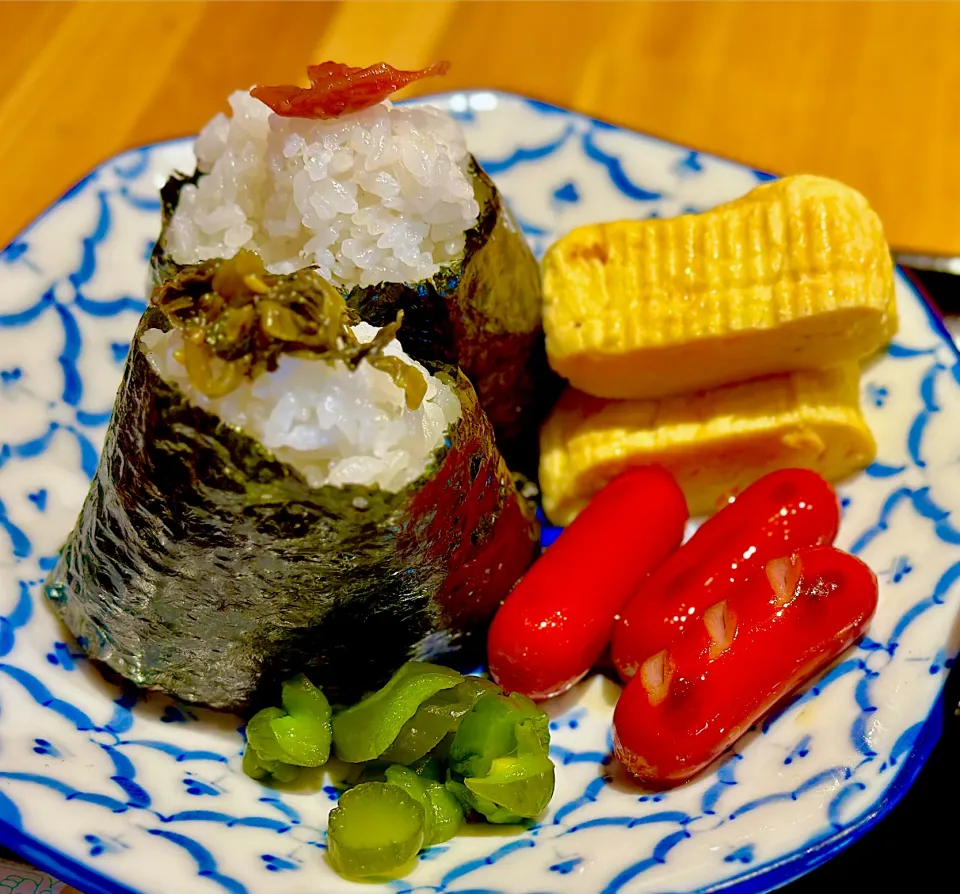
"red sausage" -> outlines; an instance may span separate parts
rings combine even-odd
[[[766,574],[754,577],[706,612],[666,649],[647,659],[622,693],[614,713],[614,754],[630,773],[651,786],[667,786],[687,780],[708,765],[778,701],[822,669],[861,636],[877,607],[877,578],[863,562],[830,546],[804,549],[790,559],[774,559],[766,565]]]
[[[488,661],[491,675],[507,691],[518,691],[538,700],[552,697],[571,687],[589,671],[609,642],[615,617],[643,579],[681,544],[688,513],[683,494],[671,475],[660,467],[644,467],[627,470],[602,489],[523,577],[501,606],[489,630]]]
[[[703,610],[728,596],[772,559],[808,546],[832,544],[840,523],[840,506],[832,486],[815,472],[803,469],[788,469],[768,474],[744,490],[733,502],[703,523],[691,538],[642,584],[627,605],[614,629],[611,657],[624,682],[633,676],[642,660],[668,646],[671,641],[702,616]]]

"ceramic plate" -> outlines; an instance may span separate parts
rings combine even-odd
[[[610,757],[610,718],[618,688],[597,677],[550,705],[558,788],[547,815],[524,834],[473,833],[426,851],[411,877],[362,889],[337,877],[324,861],[324,826],[336,793],[292,794],[265,789],[240,773],[241,740],[237,719],[119,690],[88,664],[45,606],[40,585],[80,507],[97,459],[131,333],[143,308],[147,257],[159,224],[158,188],[173,169],[192,170],[190,141],[182,140],[128,152],[104,164],[59,201],[0,255],[0,835],[4,844],[86,892],[213,894],[374,891],[611,894],[619,892],[767,891],[801,874],[861,834],[898,800],[937,738],[935,703],[957,648],[960,601],[960,480],[956,434],[960,420],[960,361],[936,317],[906,279],[897,277],[902,329],[884,357],[864,370],[862,401],[880,447],[876,463],[841,489],[845,514],[839,544],[864,558],[880,575],[882,604],[866,638],[803,694],[740,741],[711,771],[669,794],[647,794],[622,779]],[[462,122],[471,149],[504,192],[537,253],[574,225],[623,217],[666,216],[709,207],[747,192],[767,174],[517,97],[476,91],[433,98]]]

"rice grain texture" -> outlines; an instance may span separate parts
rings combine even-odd
[[[142,687],[164,690],[183,700],[231,710],[250,710],[274,699],[281,683],[302,670],[336,703],[347,704],[381,685],[405,660],[450,661],[474,667],[484,656],[486,628],[497,607],[539,552],[538,527],[532,510],[520,496],[494,444],[492,429],[467,378],[454,368],[446,371],[460,413],[424,474],[397,492],[360,485],[310,487],[302,473],[243,432],[198,406],[159,376],[146,354],[143,337],[149,330],[171,328],[161,311],[149,307],[134,337],[98,468],[77,523],[47,580],[46,597],[89,656]]]
[[[407,410],[404,393],[387,374],[362,361],[353,373],[342,362],[283,355],[276,370],[245,381],[223,398],[209,399],[191,384],[186,369],[175,357],[183,338],[178,330],[148,329],[142,337],[144,351],[154,370],[169,384],[178,388],[192,403],[245,433],[302,473],[311,487],[354,485],[375,485],[394,493],[423,474],[435,450],[443,444],[446,430],[461,416],[460,404],[450,388],[405,354],[396,340],[387,345],[384,352],[416,367],[427,383],[425,398],[416,410]],[[362,322],[353,329],[362,344],[371,341],[378,328]]]
[[[383,282],[416,282],[430,277],[464,250],[465,232],[476,223],[480,210],[468,172],[469,157],[463,135],[454,119],[436,108],[395,107],[388,101],[361,112],[326,121],[279,117],[243,90],[230,95],[232,118],[220,113],[203,130],[194,145],[201,179],[184,187],[163,245],[179,265],[235,255],[242,247],[260,254],[271,273],[288,273],[310,265],[343,290]]]

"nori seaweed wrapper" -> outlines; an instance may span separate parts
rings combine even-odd
[[[98,469],[79,518],[46,584],[47,597],[88,654],[143,687],[165,690],[186,701],[240,711],[274,695],[281,681],[303,670],[335,700],[347,701],[383,683],[396,666],[410,658],[458,663],[483,659],[486,627],[498,605],[538,553],[537,525],[530,507],[518,493],[493,440],[492,430],[467,379],[455,369],[451,375],[463,410],[425,474],[396,494],[359,485],[310,487],[298,471],[277,459],[256,441],[193,404],[155,373],[141,346],[140,336],[149,328],[169,329],[169,320],[152,307],[143,316],[133,341]]]
[[[466,246],[460,260],[442,268],[433,278],[414,284],[384,283],[370,287],[356,287],[348,294],[348,302],[368,322],[379,327],[395,319],[398,310],[404,311],[404,322],[398,337],[408,354],[421,361],[434,360],[458,365],[469,377],[494,428],[499,446],[512,467],[533,475],[536,469],[538,428],[559,392],[559,381],[547,364],[541,314],[542,300],[539,265],[498,191],[477,162],[471,158],[470,174],[481,211],[477,225],[466,233]]]
[[[560,381],[548,367],[541,314],[542,298],[539,266],[524,237],[492,181],[471,156],[469,172],[480,208],[478,223],[466,233],[466,246],[460,259],[443,267],[433,278],[412,284],[392,283],[354,287],[346,298],[366,322],[380,327],[392,322],[400,309],[405,315],[398,337],[407,354],[421,362],[435,361],[459,366],[470,379],[493,426],[499,448],[513,469],[531,475],[536,474],[539,426],[560,392]],[[174,175],[161,190],[164,226],[151,258],[153,283],[169,278],[179,269],[162,248],[164,230],[177,205],[183,185],[197,183],[199,172],[189,176]]]

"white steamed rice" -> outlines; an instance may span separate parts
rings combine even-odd
[[[453,117],[435,108],[397,107],[386,101],[366,110],[326,121],[279,117],[247,92],[238,91],[229,98],[233,116],[217,115],[201,132],[194,146],[199,170],[204,173],[197,186],[184,186],[164,243],[174,262],[184,264],[233,255],[242,247],[259,253],[269,271],[282,274],[315,264],[324,277],[342,288],[386,282],[414,282],[431,276],[463,250],[466,231],[476,223],[480,211],[467,170],[468,154],[463,134]]]
[[[393,493],[420,476],[428,465],[433,451],[443,443],[445,430],[461,416],[460,402],[451,387],[439,381],[405,354],[397,341],[391,342],[384,351],[414,365],[425,376],[428,391],[418,410],[407,410],[404,391],[393,383],[389,375],[362,361],[352,374],[343,363],[282,356],[277,370],[243,383],[223,398],[209,399],[190,384],[185,367],[173,356],[182,344],[180,332],[152,329],[144,333],[141,340],[148,360],[164,381],[175,385],[196,405],[238,428],[273,451],[278,458],[298,469],[312,486],[356,484],[375,485]],[[360,342],[368,342],[378,330],[363,322],[353,328]]]

